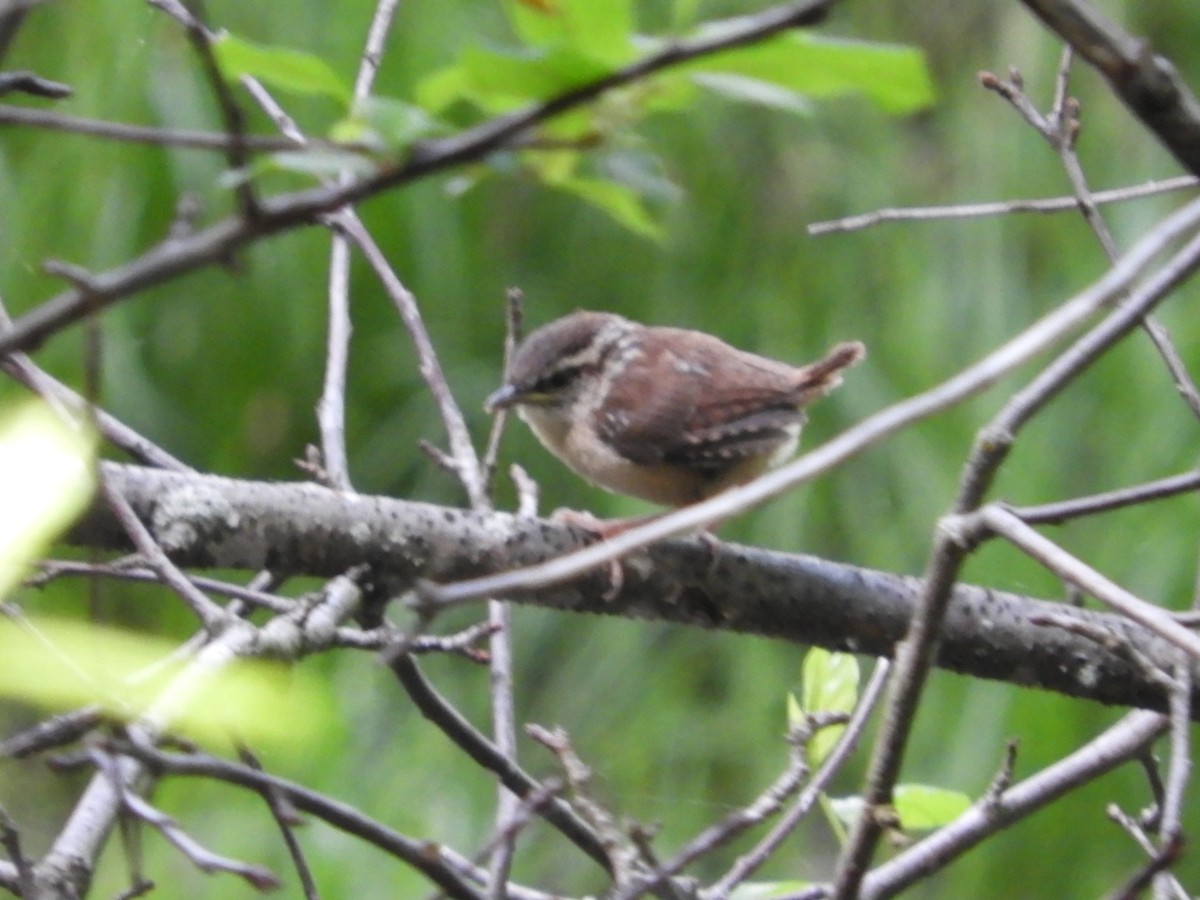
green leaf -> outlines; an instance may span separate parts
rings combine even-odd
[[[609,181],[580,177],[569,177],[549,183],[554,187],[570,192],[605,212],[620,224],[637,234],[657,241],[662,239],[662,228],[651,216],[636,192],[622,185]]]
[[[633,52],[632,34],[633,24],[631,0],[505,0],[504,9],[514,30],[525,44],[540,48],[567,48],[581,55],[616,67],[629,60]]]
[[[606,74],[608,67],[568,48],[563,48],[535,54],[519,54],[472,47],[463,51],[461,63],[466,91],[465,98],[492,112],[501,112],[552,96]]]
[[[928,830],[942,827],[962,815],[971,805],[971,798],[964,793],[931,786],[911,784],[901,784],[896,787],[894,793],[894,806],[900,818],[901,826],[905,831]]]
[[[836,818],[840,822],[847,826],[852,825],[860,814],[864,806],[864,802],[861,797],[854,795],[840,798],[829,798],[828,809]]]
[[[787,720],[789,729],[793,729],[798,726],[804,721],[805,713],[803,708],[793,692],[788,692],[787,697]]]
[[[361,143],[375,148],[381,152],[395,153],[426,137],[447,132],[450,128],[421,107],[393,98],[369,97],[357,104],[351,116],[334,126],[330,136],[333,141]]]
[[[43,402],[30,401],[7,413],[0,422],[0,529],[0,599],[19,582],[29,565],[44,553],[46,547],[82,511],[94,489],[94,439],[87,432],[67,426]]]
[[[813,648],[806,654],[803,666],[803,682],[802,705],[807,712],[831,711],[836,712],[850,712],[856,703],[859,680],[859,667],[855,655],[829,651],[822,648]]]
[[[328,96],[343,103],[349,103],[352,97],[351,90],[325,61],[313,55],[287,48],[270,47],[253,43],[224,32],[212,44],[219,68],[227,80],[234,81],[244,75],[256,78],[273,87],[302,95]]]
[[[820,98],[856,93],[863,94],[889,113],[908,113],[931,105],[935,98],[931,77],[921,52],[915,48],[853,41],[819,36],[809,32],[789,31],[753,45],[734,48],[699,59],[675,70],[689,75],[702,74],[734,75],[774,85],[798,94]]]
[[[835,653],[819,648],[813,648],[806,655],[803,668],[802,707],[810,713],[823,711],[848,713],[852,711],[857,700],[859,680],[859,666],[856,658],[852,654]],[[844,726],[836,725],[821,729],[808,744],[808,755],[810,763],[815,765],[824,760],[844,731]]]
[[[760,80],[738,75],[714,73],[697,73],[691,77],[696,84],[732,100],[754,104],[806,116],[812,115],[814,106],[810,99],[791,90]]]
[[[907,831],[929,830],[942,827],[962,815],[971,805],[971,799],[964,793],[925,785],[902,784],[896,786],[893,796],[893,806],[899,819],[901,828]],[[857,796],[830,799],[830,807],[839,820],[851,825],[863,809],[862,797]]]
[[[178,657],[178,644],[151,636],[65,619],[0,620],[0,695],[58,712],[96,703],[118,718],[130,720],[146,709],[188,661]],[[176,682],[169,725],[207,743],[224,744],[229,734],[252,742],[299,749],[334,725],[337,710],[328,689],[320,679],[282,665],[258,660],[240,660],[188,682]]]

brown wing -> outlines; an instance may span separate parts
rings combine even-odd
[[[680,464],[717,474],[750,456],[768,454],[790,439],[789,431],[804,421],[799,406],[808,399],[797,380],[798,370],[784,364],[739,351],[710,336],[676,329],[648,328],[640,356],[632,360],[614,385],[602,412],[597,411],[595,425],[614,450],[631,461],[643,464]]]

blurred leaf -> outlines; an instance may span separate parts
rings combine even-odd
[[[608,67],[570,48],[560,48],[538,53],[512,53],[469,46],[463,53],[460,63],[463,70],[465,97],[486,110],[498,112],[542,100],[602,76],[609,71]]]
[[[607,213],[621,225],[642,236],[658,241],[662,238],[662,226],[652,218],[636,192],[622,185],[609,181],[580,177],[571,177],[551,182],[552,186],[574,194]]]
[[[860,92],[889,113],[908,113],[931,105],[935,98],[931,77],[921,52],[915,48],[854,41],[824,37],[807,32],[788,31],[758,43],[713,54],[674,69],[672,73],[733,75],[775,85],[797,94],[823,98]],[[701,34],[710,34],[714,28],[709,25]],[[761,101],[748,94],[743,99]]]
[[[864,806],[864,802],[861,797],[855,795],[839,798],[829,798],[827,809],[834,815],[839,822],[845,825],[852,825],[861,812]]]
[[[970,807],[972,801],[965,793],[924,785],[902,784],[896,786],[893,799],[893,806],[899,819],[901,828],[906,831],[930,830],[944,826],[958,817]],[[860,813],[864,804],[860,796],[830,799],[830,807],[840,821],[850,825]]]
[[[352,115],[335,125],[330,134],[331,139],[340,142],[365,144],[384,152],[394,154],[421,139],[433,135],[447,132],[450,128],[421,107],[392,98],[368,97],[356,105]]]
[[[178,644],[155,637],[72,620],[39,618],[32,620],[0,620],[0,695],[56,712],[96,703],[118,718],[130,720],[145,709],[189,661],[178,656]],[[336,713],[331,695],[321,680],[280,664],[258,660],[239,660],[214,673],[205,673],[177,698],[182,708],[171,710],[170,728],[178,728],[207,743],[225,743],[230,734],[255,743],[270,743],[277,748],[300,747],[334,725]]]
[[[94,489],[94,440],[86,432],[66,426],[44,403],[30,400],[0,419],[0,496],[4,501],[0,513],[0,598],[4,597],[18,582],[30,564],[42,555],[47,545],[82,511]]]
[[[803,667],[802,696],[801,705],[806,712],[813,713],[824,711],[850,713],[858,699],[859,669],[857,659],[851,654],[837,653],[814,647],[806,654]],[[808,754],[811,764],[817,764],[824,759],[844,731],[844,726],[837,725],[822,729],[809,743]]]
[[[632,0],[506,0],[504,7],[514,31],[525,44],[540,48],[565,47],[589,58],[615,66],[622,64],[632,56]]]
[[[803,708],[793,692],[788,692],[787,697],[787,722],[789,729],[793,729],[802,723],[805,718],[805,713]]]
[[[756,79],[738,75],[714,73],[698,73],[692,76],[692,80],[699,85],[732,100],[751,103],[802,115],[811,115],[814,107],[811,101],[804,96],[781,86]]]
[[[912,784],[900,784],[894,790],[894,806],[900,818],[901,826],[905,831],[928,830],[944,826],[964,813],[971,805],[971,798],[961,792],[931,786]]]
[[[767,882],[745,882],[738,886],[730,895],[730,900],[769,900],[802,891],[810,886],[810,882],[791,880],[787,881]]]
[[[288,48],[270,47],[256,44],[224,32],[213,43],[213,50],[222,73],[227,80],[234,81],[244,75],[256,78],[276,88],[303,95],[327,96],[346,104],[353,98],[351,90],[325,61],[316,56]]]
[[[262,167],[255,167],[257,171],[273,169],[323,177],[334,177],[347,173],[362,176],[370,175],[378,168],[372,161],[361,154],[324,149],[311,150],[282,151],[265,156]]]

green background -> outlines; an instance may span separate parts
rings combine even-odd
[[[660,244],[632,234],[575,198],[545,189],[506,160],[460,196],[443,176],[367,201],[360,211],[419,303],[452,384],[480,440],[489,425],[479,405],[499,379],[505,289],[522,288],[531,325],[579,308],[610,309],[645,321],[702,328],[746,348],[800,363],[841,339],[863,339],[871,356],[811,418],[806,447],[954,373],[1102,274],[1107,263],[1080,216],[1069,214],[884,225],[859,233],[810,238],[807,224],[879,208],[1060,195],[1068,189],[1056,155],[1001,99],[978,88],[977,70],[1019,67],[1038,105],[1048,105],[1060,48],[1019,4],[972,2],[843,4],[822,32],[922,47],[937,80],[938,103],[923,114],[893,119],[861,99],[820,101],[806,117],[711,98],[643,125],[627,146],[656,154],[679,195],[653,206],[665,230]],[[759,791],[784,766],[785,693],[798,687],[803,648],[660,625],[517,610],[514,629],[519,720],[564,725],[595,772],[595,793],[622,815],[661,824],[660,855]],[[314,227],[255,245],[225,270],[211,269],[139,295],[103,317],[103,405],[195,468],[249,478],[302,478],[291,463],[317,435],[313,413],[323,366],[328,234]],[[181,193],[197,195],[208,221],[230,210],[219,154],[140,147],[8,126],[0,132],[0,295],[17,315],[60,289],[39,267],[49,257],[100,270],[120,264],[165,236]],[[267,755],[267,767],[338,797],[403,831],[472,853],[490,834],[491,783],[424,722],[371,654],[343,652],[302,663],[325,674],[341,706],[340,726],[300,754]],[[923,569],[937,517],[949,507],[971,438],[1034,367],[976,399],[910,430],[816,482],[722,528],[724,538],[915,575]],[[1042,502],[1156,478],[1194,464],[1196,426],[1142,335],[1115,349],[1029,427],[1003,471],[996,496],[1018,503]],[[219,130],[220,119],[181,29],[151,8],[122,0],[37,7],[5,60],[76,88],[55,110],[110,120]],[[1129,766],[1004,833],[913,893],[926,897],[1094,897],[1121,882],[1143,857],[1103,812],[1112,799],[1133,813],[1150,801],[1140,772]],[[443,440],[403,327],[368,269],[356,258],[347,436],[353,481],[358,490],[460,505],[461,491],[416,448],[418,439]],[[980,794],[997,770],[1006,738],[1019,738],[1018,777],[1047,765],[1117,719],[1119,710],[937,673],[928,687],[904,778]],[[1195,573],[1196,503],[1180,499],[1055,529],[1051,534],[1129,588],[1174,609],[1189,605]],[[415,81],[468,45],[510,43],[502,15],[492,2],[405,2],[380,71],[377,93],[410,98]],[[368,2],[249,4],[213,0],[209,20],[247,39],[314,52],[350,79],[372,7]],[[299,894],[274,825],[259,801],[222,785],[180,780],[161,785],[155,801],[211,849],[274,867]],[[1071,83],[1084,112],[1079,154],[1094,187],[1110,187],[1178,174],[1177,167],[1088,70]],[[425,896],[424,881],[359,842],[314,822],[301,836],[325,898]],[[51,777],[38,762],[0,764],[0,800],[23,828],[29,851],[42,853],[83,777]],[[515,877],[540,888],[576,894],[603,889],[599,870],[543,826],[523,837]],[[618,516],[647,510],[584,485],[514,427],[503,448],[541,481],[543,503]],[[1111,2],[1104,9],[1150,39],[1198,84],[1195,11]],[[183,638],[192,624],[166,592],[104,586],[100,610],[111,621]],[[1009,549],[988,545],[967,566],[971,581],[1048,597],[1063,596],[1061,585]],[[250,897],[252,890],[229,875],[202,876],[153,834],[145,840],[150,877],[199,897]],[[814,818],[761,873],[766,878],[826,878],[838,848],[828,827]],[[487,722],[487,672],[457,659],[431,659],[426,671],[481,726]],[[1160,197],[1104,210],[1121,246],[1129,245],[1180,200]],[[82,382],[82,330],[55,337],[36,359],[71,384]],[[1195,360],[1200,340],[1186,289],[1162,311],[1186,360]],[[332,101],[282,99],[306,128],[319,133],[339,116]],[[82,611],[76,584],[21,597],[30,611]],[[111,896],[122,885],[119,853],[109,852],[94,896]],[[748,844],[740,841],[700,865],[703,877],[718,875]],[[522,763],[541,775],[556,769],[544,750],[523,743]],[[39,713],[6,705],[0,712],[6,734]],[[862,758],[839,779],[836,794],[859,790]],[[644,23],[660,27],[668,17],[665,3],[644,3]],[[700,3],[704,17],[749,11],[744,5]],[[265,189],[298,187],[299,177],[273,175]],[[1195,885],[1194,862],[1180,870]]]

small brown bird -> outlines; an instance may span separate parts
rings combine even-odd
[[[506,381],[484,404],[489,412],[514,406],[544,446],[576,472],[604,489],[671,506],[684,506],[707,498],[726,488],[749,481],[794,453],[806,417],[802,409],[840,384],[842,370],[862,360],[866,350],[860,342],[839,343],[821,360],[799,368],[737,349],[706,333],[678,328],[645,326],[613,314],[579,311],[534,330],[520,345],[512,358]]]

